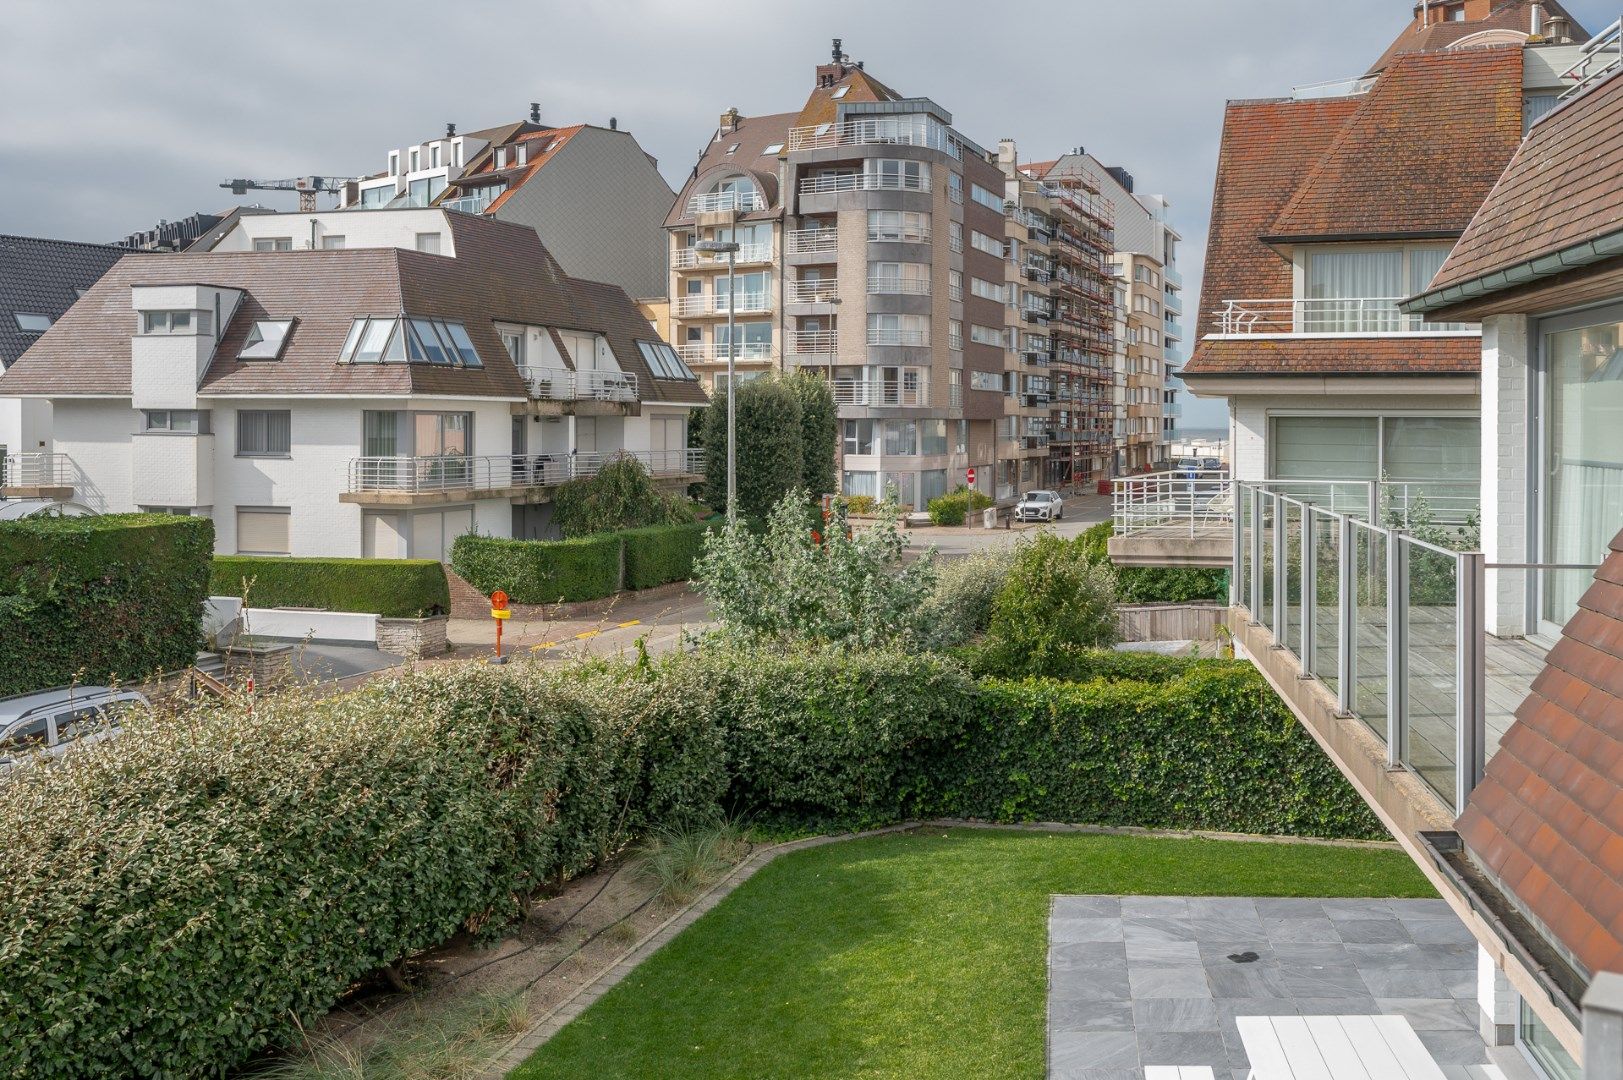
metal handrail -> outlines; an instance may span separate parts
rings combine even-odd
[[[837,230],[833,228],[817,228],[793,230],[788,233],[788,252],[792,254],[807,254],[835,251],[837,244]]]
[[[35,486],[69,486],[75,484],[75,466],[69,454],[57,452],[30,452],[11,454],[0,454],[0,486],[30,487]]]
[[[786,293],[785,302],[805,304],[810,303],[832,303],[838,299],[838,279],[828,278],[826,279],[810,279],[788,282],[785,287]]]
[[[789,332],[789,341],[792,352],[797,354],[834,352],[837,347],[837,332],[832,330],[798,330]]]
[[[1348,298],[1283,298],[1228,299],[1213,313],[1219,324],[1218,333],[1225,336],[1267,335],[1274,336],[1326,335],[1331,336],[1400,334],[1480,335],[1480,323],[1427,323],[1423,316],[1405,313],[1399,307],[1405,297]]]
[[[928,387],[923,384],[912,387],[903,386],[899,382],[876,379],[833,379],[831,385],[836,404],[843,405],[878,407],[927,407],[929,403]]]
[[[350,459],[348,489],[352,493],[375,492],[430,493],[497,491],[513,488],[555,486],[580,477],[592,475],[608,463],[627,456],[643,463],[654,477],[676,477],[703,473],[704,450],[686,448],[660,451],[636,451],[622,450],[587,453],[482,455],[367,456]]]
[[[688,205],[688,213],[693,214],[729,211],[752,211],[765,209],[765,200],[758,191],[731,191],[691,195]]]
[[[931,283],[928,279],[910,278],[892,275],[884,275],[878,276],[870,275],[867,281],[867,293],[874,294],[926,295],[931,292]]]
[[[636,374],[627,372],[595,370],[577,371],[559,367],[532,365],[521,365],[518,370],[526,382],[531,398],[550,400],[591,400],[621,402],[634,402],[638,400],[638,378]]]
[[[891,175],[863,172],[835,174],[801,178],[797,191],[802,195],[834,193],[863,190],[884,190],[929,191],[929,179],[927,175],[912,177],[902,174]]]

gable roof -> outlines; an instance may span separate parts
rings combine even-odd
[[[797,127],[812,126],[825,123],[832,123],[838,119],[840,106],[849,103],[900,100],[901,95],[859,68],[853,68],[834,80],[831,85],[815,87],[808,97],[793,125]],[[845,92],[838,97],[834,96],[843,88]]]
[[[1399,56],[1377,80],[1312,169],[1301,178],[1292,197],[1263,235],[1270,241],[1456,235],[1464,230],[1521,142],[1522,130],[1522,47],[1504,46],[1451,52]]]
[[[1553,111],[1535,125],[1416,306],[1420,310],[1437,307],[1448,301],[1508,288],[1579,265],[1623,255],[1623,76],[1622,72]],[[1548,257],[1548,266],[1517,268]]]
[[[78,289],[87,290],[128,252],[116,246],[0,234],[0,368],[10,367],[41,335],[23,332],[16,318],[18,314],[42,314],[56,322],[79,300]]]
[[[1519,31],[1526,36],[1532,27],[1532,8],[1537,0],[1499,0],[1485,17],[1472,20],[1435,22],[1428,26],[1424,25],[1418,13],[1370,69],[1371,74],[1382,71],[1401,55],[1444,50],[1473,35],[1491,30]],[[1560,16],[1568,19],[1573,37],[1581,42],[1590,36],[1556,0],[1541,0],[1547,17]]]
[[[1616,779],[1623,773],[1623,536],[1622,532],[1610,543],[1610,551],[1531,688],[1456,826],[1471,857],[1564,954],[1589,974],[1623,969],[1623,794]]]
[[[493,213],[513,197],[514,193],[560,153],[571,139],[588,125],[579,124],[566,127],[523,131],[529,125],[513,125],[518,137],[491,142],[460,176],[451,181],[439,202],[464,193],[457,189],[482,185],[498,176],[506,179],[506,190],[492,200],[486,212]],[[527,162],[522,166],[510,165],[496,169],[494,151],[497,145],[528,144]]]

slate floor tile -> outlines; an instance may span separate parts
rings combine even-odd
[[[1057,1032],[1051,1034],[1049,1042],[1051,1066],[1059,1074],[1077,1070],[1108,1068],[1135,1068],[1139,1063],[1137,1036],[1132,1031],[1103,1031],[1099,1032]]]
[[[1381,1013],[1404,1016],[1416,1031],[1474,1031],[1475,1027],[1457,1001],[1450,1000],[1440,1001],[1434,999],[1401,998],[1397,999],[1377,999]]]
[[[1051,944],[1104,941],[1109,942],[1118,942],[1123,940],[1121,919],[1114,917],[1052,917],[1050,921],[1049,931]]]
[[[1198,945],[1193,941],[1179,942],[1134,940],[1125,942],[1126,957],[1129,968],[1144,967],[1184,967],[1200,965],[1201,955]]]
[[[1400,920],[1394,918],[1377,920],[1342,920],[1331,922],[1341,941],[1347,943],[1406,943],[1412,941],[1408,926]]]
[[[1219,1016],[1216,1002],[1209,998],[1145,998],[1132,1002],[1131,1015],[1133,1026],[1140,1032],[1168,1032],[1219,1031]]]
[[[1186,967],[1151,968],[1129,967],[1129,983],[1133,1000],[1138,1000],[1150,998],[1190,998],[1211,997],[1205,970],[1198,965]]]
[[[1051,1001],[1048,1014],[1049,1032],[1104,1031],[1132,1031],[1135,1026],[1135,1010],[1129,1002],[1079,999],[1061,999]]]
[[[1051,916],[1058,918],[1104,917],[1119,917],[1121,913],[1121,901],[1119,897],[1109,896],[1069,895],[1055,897],[1051,909]]]
[[[1316,917],[1263,917],[1263,928],[1269,940],[1276,943],[1297,942],[1337,943],[1342,941],[1330,919],[1321,915]]]
[[[1142,1032],[1138,1034],[1140,1062],[1145,1065],[1208,1065],[1216,1068],[1229,1065],[1229,1058],[1221,1035],[1217,1031],[1201,1032]]]

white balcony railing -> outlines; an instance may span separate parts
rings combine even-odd
[[[829,253],[836,250],[837,230],[833,228],[813,228],[807,229],[793,230],[787,233],[788,253],[795,254]]]
[[[873,346],[926,346],[930,343],[928,331],[878,328],[870,328],[867,333],[867,344]]]
[[[558,367],[523,365],[519,370],[529,389],[530,396],[537,399],[566,401],[587,400],[622,402],[634,402],[638,400],[638,380],[634,373],[615,372],[591,370],[579,371]]]
[[[765,202],[759,192],[732,190],[690,196],[687,213],[694,214],[731,211],[744,212],[766,209]]]
[[[800,195],[812,195],[864,190],[890,190],[929,191],[928,177],[874,173],[844,173],[801,178],[798,189]]]
[[[1221,335],[1300,336],[1312,335],[1333,336],[1409,334],[1472,335],[1480,333],[1480,325],[1473,323],[1427,323],[1422,316],[1406,314],[1397,308],[1403,298],[1277,298],[1227,300],[1215,313]]]
[[[931,231],[928,226],[869,226],[867,236],[869,242],[886,242],[931,243]]]
[[[457,492],[504,491],[512,488],[554,486],[597,472],[605,464],[625,456],[641,461],[653,476],[664,478],[697,475],[703,471],[703,449],[679,449],[662,451],[617,451],[586,453],[483,455],[373,456],[353,458],[349,465],[348,490],[353,493],[378,492],[421,494]]]
[[[889,275],[870,276],[867,280],[867,293],[877,294],[928,295],[932,289],[929,279],[911,278]]]
[[[735,298],[727,294],[693,294],[677,297],[673,305],[673,315],[679,318],[686,318],[719,315],[726,315],[730,312],[743,313],[763,313],[771,311],[771,296],[768,292],[739,293]]]
[[[836,279],[809,279],[786,283],[786,302],[802,304],[823,304],[836,302],[838,298],[838,285]]]
[[[725,342],[689,343],[678,347],[678,353],[683,361],[690,364],[724,362],[729,358],[729,348]],[[733,347],[731,352],[734,359],[745,361],[761,361],[774,359],[773,345],[769,342],[743,341]]]
[[[953,152],[945,125],[924,114],[874,117],[792,128],[787,139],[790,152],[839,146],[877,144],[923,146]]]
[[[6,455],[0,452],[0,487],[67,487],[75,485],[76,469],[70,456],[64,453],[33,452]]]
[[[721,268],[725,269],[728,265],[727,253],[703,252],[691,247],[677,249],[671,256],[672,269],[681,270]],[[773,252],[771,243],[742,244],[734,255],[733,264],[740,266],[773,262]]]
[[[836,405],[880,407],[928,407],[927,386],[905,386],[895,381],[856,379],[835,379],[831,382]]]
[[[821,354],[833,354],[837,348],[837,332],[832,330],[796,330],[789,332],[789,345],[791,352],[798,355]]]

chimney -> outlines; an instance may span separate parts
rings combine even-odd
[[[529,118],[530,122],[534,124],[540,124],[540,106],[538,102],[531,102]]]
[[[1547,40],[1559,43],[1567,43],[1571,41],[1570,21],[1564,16],[1552,14],[1545,19],[1545,36]]]
[[[456,134],[456,125],[453,123],[447,123],[446,128],[446,138],[449,139],[454,138]]]
[[[739,111],[735,106],[720,115],[719,127],[724,132],[731,132],[736,130],[741,119]]]
[[[616,117],[609,117],[609,130],[618,130],[618,123]]]
[[[835,65],[840,65],[844,59],[844,55],[842,51],[842,38],[832,38],[832,51],[831,62]]]
[[[1003,138],[999,140],[997,152],[997,161],[1001,164],[1006,164],[1013,166],[1017,159],[1016,143],[1014,139]]]
[[[1534,37],[1542,37],[1544,26],[1544,16],[1542,4],[1536,1],[1529,6],[1530,16],[1529,36]]]

